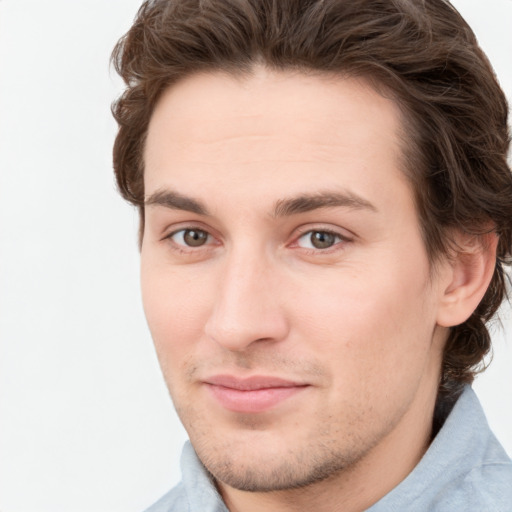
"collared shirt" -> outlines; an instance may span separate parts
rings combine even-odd
[[[512,512],[512,462],[489,428],[483,411],[474,391],[467,386],[425,454],[413,471],[396,487],[366,511],[370,512]],[[187,443],[184,448],[181,460],[182,482],[145,512],[228,512],[209,475],[197,457],[191,445]]]

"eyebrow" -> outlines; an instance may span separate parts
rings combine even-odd
[[[360,210],[362,209],[376,212],[377,210],[374,205],[365,199],[351,192],[346,191],[342,193],[330,192],[323,192],[301,195],[287,199],[283,199],[276,202],[272,215],[275,218],[289,216],[324,208],[341,207]],[[187,211],[206,216],[210,215],[209,211],[201,201],[170,190],[158,190],[146,198],[144,202],[145,206],[155,205],[177,210]]]
[[[209,215],[207,208],[198,200],[192,198],[172,191],[164,190],[159,190],[147,197],[144,202],[144,206],[157,205],[172,209],[188,211],[200,215]]]
[[[273,213],[273,217],[280,217],[303,213],[323,208],[342,207],[359,210],[368,210],[373,212],[377,212],[377,208],[371,203],[365,199],[351,192],[346,191],[342,193],[330,192],[323,192],[303,195],[293,198],[281,200],[277,202]]]

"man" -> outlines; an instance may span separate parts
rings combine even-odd
[[[182,455],[183,482],[152,507],[150,511],[455,511],[512,511],[512,463],[490,431],[470,384],[490,344],[485,323],[494,315],[505,294],[505,262],[510,258],[512,241],[512,177],[506,161],[508,142],[506,100],[469,27],[449,3],[442,0],[157,0],[144,3],[130,31],[115,48],[114,61],[128,87],[113,109],[120,126],[114,149],[114,166],[122,195],[139,207],[143,303],[166,383],[191,442]]]

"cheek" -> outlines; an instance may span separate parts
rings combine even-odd
[[[418,265],[409,271],[401,265],[386,262],[384,266],[373,266],[362,271],[340,272],[336,278],[327,280],[306,293],[295,292],[296,317],[302,311],[301,338],[308,340],[310,348],[329,365],[333,377],[342,386],[359,386],[363,382],[383,383],[389,380],[398,382],[404,378],[413,379],[424,367],[430,346],[432,331],[435,324],[434,308],[428,305],[428,274],[421,272],[422,266]],[[380,272],[381,268],[386,268],[386,272]]]
[[[200,338],[208,311],[206,289],[198,289],[197,281],[181,270],[174,270],[168,267],[164,269],[160,268],[158,263],[153,264],[142,257],[141,274],[141,280],[142,298],[146,317],[161,365],[166,366],[179,364],[188,353],[192,351],[195,345]]]

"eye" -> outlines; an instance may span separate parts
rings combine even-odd
[[[182,229],[171,234],[168,238],[170,239],[178,245],[190,247],[199,247],[204,245],[209,241],[210,235],[206,231],[199,229]]]
[[[309,231],[301,236],[298,240],[297,245],[303,248],[310,249],[328,249],[340,242],[344,240],[340,235],[327,231],[315,230],[313,231]]]

